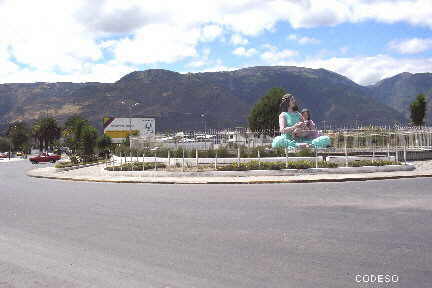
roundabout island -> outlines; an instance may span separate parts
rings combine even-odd
[[[285,164],[291,165],[296,161],[288,162],[268,162],[274,166],[281,165],[275,169],[245,169],[250,162],[244,162],[221,165],[220,167],[229,167],[238,169],[229,170],[225,168],[212,169],[206,164],[198,168],[194,167],[184,168],[174,166],[161,168],[163,161],[169,161],[165,158],[145,157],[139,160],[144,162],[128,162],[120,165],[119,157],[113,157],[112,163],[108,163],[85,165],[65,169],[52,167],[37,168],[28,171],[27,175],[32,177],[76,181],[124,183],[153,183],[176,184],[248,184],[271,183],[295,183],[328,182],[358,181],[388,179],[427,177],[432,177],[432,161],[416,161],[404,164],[390,164],[381,159],[374,162],[377,166],[367,166],[353,167],[355,162],[350,162],[351,168],[344,165],[328,168],[304,167],[300,169],[282,168]],[[180,161],[191,162],[197,159],[170,159],[171,163]],[[296,163],[313,163],[312,161],[300,160]],[[231,158],[224,161],[239,161]],[[208,159],[199,159],[204,162]],[[127,171],[127,167],[132,168]],[[126,161],[131,159],[127,157]]]

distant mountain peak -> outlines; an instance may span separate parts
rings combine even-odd
[[[139,80],[144,81],[149,81],[175,79],[181,78],[183,76],[179,73],[168,70],[162,69],[147,69],[149,70],[139,71],[135,71],[128,74],[124,76],[117,81],[118,83],[130,81],[135,81]]]

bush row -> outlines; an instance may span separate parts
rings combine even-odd
[[[399,162],[384,160],[376,160],[372,162],[372,160],[359,160],[357,161],[353,161],[348,163],[348,166],[351,167],[373,166],[377,166],[394,165],[398,165],[402,164]]]
[[[302,160],[304,161],[288,161],[288,163],[280,161],[276,162],[267,162],[253,161],[237,163],[237,162],[221,165],[217,167],[217,171],[236,171],[259,170],[270,170],[293,169],[304,169],[315,168],[316,166],[314,161]],[[136,171],[151,170],[155,168],[155,162],[148,162],[144,163],[144,170],[142,162],[134,162],[106,168],[109,171]],[[359,161],[348,162],[348,167],[379,166],[401,164],[392,161],[378,160],[373,162],[370,160],[363,160]],[[337,168],[339,164],[330,162],[318,161],[318,168]],[[162,169],[166,168],[165,163],[156,162],[157,169]],[[177,167],[181,167],[178,164]],[[209,167],[214,167],[210,165]]]
[[[131,162],[133,163],[128,163],[116,166],[108,167],[107,166],[106,170],[111,171],[139,171],[155,169],[155,165],[157,169],[162,169],[167,167],[164,163],[156,162],[156,165],[153,163],[148,162],[144,163],[144,168],[142,162]]]
[[[90,164],[103,163],[107,160],[100,160],[98,161],[94,161],[79,163],[74,163],[69,161],[65,162],[58,162],[55,164],[55,168],[64,168],[73,167],[81,165]]]
[[[183,158],[183,148],[174,149],[160,148],[156,151],[147,150],[141,151],[133,151],[117,153],[117,156],[142,157],[143,153],[146,156],[168,157],[168,150],[171,158]],[[240,158],[254,158],[258,157],[258,150],[261,157],[286,157],[284,148],[272,149],[264,147],[249,148],[245,147],[240,147]],[[238,157],[238,149],[231,149],[223,147],[223,148],[198,151],[198,158],[216,158],[216,154],[218,158],[234,158]],[[310,149],[304,149],[298,152],[288,152],[288,157],[311,157],[315,156],[314,151]],[[196,150],[184,150],[184,158],[196,158]]]
[[[292,169],[302,169],[315,168],[316,166],[314,161],[288,161],[288,163],[284,162],[269,162],[249,161],[251,162],[239,163],[234,163],[217,167],[217,171],[236,171],[259,170],[271,170]],[[335,168],[339,166],[335,163],[332,163],[320,161],[319,160],[318,165],[319,168]]]

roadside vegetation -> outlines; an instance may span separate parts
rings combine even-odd
[[[41,151],[47,151],[59,154],[64,153],[68,155],[72,164],[85,163],[89,163],[106,158],[114,148],[111,142],[111,138],[105,135],[99,135],[98,130],[90,124],[87,120],[77,116],[72,116],[61,126],[56,119],[49,117],[40,118],[29,125],[27,122],[14,122],[9,124],[5,137],[0,137],[0,150],[5,151],[10,150],[14,152],[22,152],[28,155],[33,147]]]
[[[241,158],[273,157],[286,157],[284,148],[272,149],[263,146],[261,147],[250,148],[243,146],[238,146],[234,145],[231,147],[224,147],[216,149],[210,149],[198,151],[198,157],[201,158],[224,158],[235,158],[239,156],[239,151]],[[181,148],[176,149],[158,148],[154,148],[148,147],[142,150],[130,149],[128,147],[120,146],[114,151],[117,156],[129,156],[136,157],[134,156],[142,157],[142,155],[149,156],[166,157],[170,156],[172,158],[182,158],[184,153],[184,158],[195,158],[197,152],[194,150],[185,150]],[[316,155],[312,149],[305,149],[295,152],[291,152],[287,150],[288,157],[312,157]]]
[[[317,163],[318,168],[332,168],[345,167],[345,164],[327,162],[323,161],[316,162],[308,160],[294,161],[287,161],[263,162],[253,160],[255,161],[241,162],[236,162],[229,164],[218,164],[216,168],[217,171],[239,171],[262,170],[301,169],[299,170],[315,168]],[[164,163],[158,162],[132,162],[119,165],[107,167],[106,170],[111,171],[134,171],[155,170],[162,169],[166,171],[215,171],[215,166],[212,164],[201,165],[197,166],[186,162],[184,168],[178,163],[173,166],[168,166]],[[378,160],[376,161],[362,160],[360,161],[353,161],[348,163],[348,167],[376,166],[395,165],[401,165],[400,162]]]

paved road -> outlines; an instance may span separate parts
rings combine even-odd
[[[67,182],[25,177],[23,171],[32,167],[28,162],[0,163],[0,287],[197,287],[243,287],[247,288],[284,287],[432,287],[432,188],[432,179],[420,179],[314,184],[226,185],[168,185]],[[354,279],[358,275],[381,274],[398,275],[398,283],[373,285],[358,283]]]

